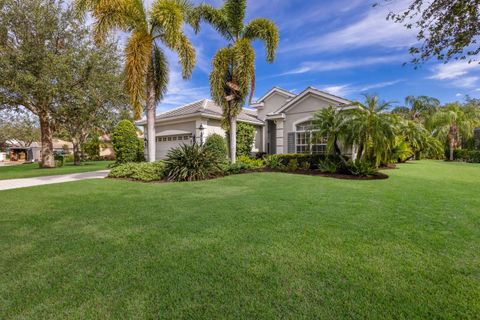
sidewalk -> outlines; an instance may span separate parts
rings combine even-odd
[[[92,179],[100,179],[105,178],[108,174],[109,170],[98,171],[72,174],[39,177],[31,178],[14,179],[4,180],[0,180],[0,190],[6,190],[13,189],[36,186],[52,184],[75,181],[78,181]]]

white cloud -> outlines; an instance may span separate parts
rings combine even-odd
[[[403,0],[394,2],[390,5],[381,6],[369,9],[361,19],[348,25],[344,28],[327,34],[314,37],[308,39],[300,38],[300,41],[293,43],[289,43],[282,48],[282,51],[295,51],[302,50],[302,52],[311,53],[326,52],[330,51],[334,52],[365,47],[370,47],[375,46],[393,48],[403,48],[408,47],[416,43],[416,32],[411,29],[406,29],[403,25],[386,20],[387,14],[391,11],[400,11],[405,8],[406,0]]]
[[[350,69],[360,67],[375,65],[392,63],[404,61],[406,59],[404,55],[392,55],[394,56],[360,58],[348,60],[328,61],[313,61],[302,63],[300,67],[293,69],[279,75],[286,75],[301,74],[311,72],[333,71],[334,70]]]
[[[338,96],[347,96],[351,94],[354,90],[352,90],[352,87],[348,84],[343,85],[329,86],[321,88],[321,90],[325,91],[331,94]]]
[[[458,78],[467,74],[471,71],[480,67],[480,65],[476,62],[469,63],[466,61],[459,61],[455,62],[452,62],[440,65],[434,68],[433,70],[435,74],[428,78],[432,79],[445,80],[454,79]]]
[[[476,62],[468,63],[468,61],[456,61],[443,64],[437,66],[432,69],[433,75],[427,78],[430,79],[445,81],[450,81],[447,83],[452,86],[461,88],[470,89],[478,86],[478,81],[480,80],[480,76],[478,76],[480,69],[480,65]]]
[[[321,87],[321,90],[328,92],[335,95],[345,97],[365,93],[373,89],[377,89],[386,87],[394,85],[404,81],[405,80],[400,79],[396,80],[382,82],[369,84],[358,85],[346,84],[337,85],[333,85]]]

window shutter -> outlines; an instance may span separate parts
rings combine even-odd
[[[292,133],[288,133],[288,147],[287,152],[290,154],[294,154],[295,152],[295,134],[293,131]]]

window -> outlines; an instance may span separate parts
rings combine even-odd
[[[308,121],[298,124],[296,127],[295,137],[295,141],[296,147],[295,146],[296,153],[305,153],[320,154],[326,152],[326,148],[327,138],[325,137],[322,138],[316,137],[315,128],[312,121]]]

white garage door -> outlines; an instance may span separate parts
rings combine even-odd
[[[176,135],[172,136],[165,136],[156,138],[156,159],[159,160],[165,159],[167,155],[170,150],[184,144],[188,145],[192,144],[192,135]]]

